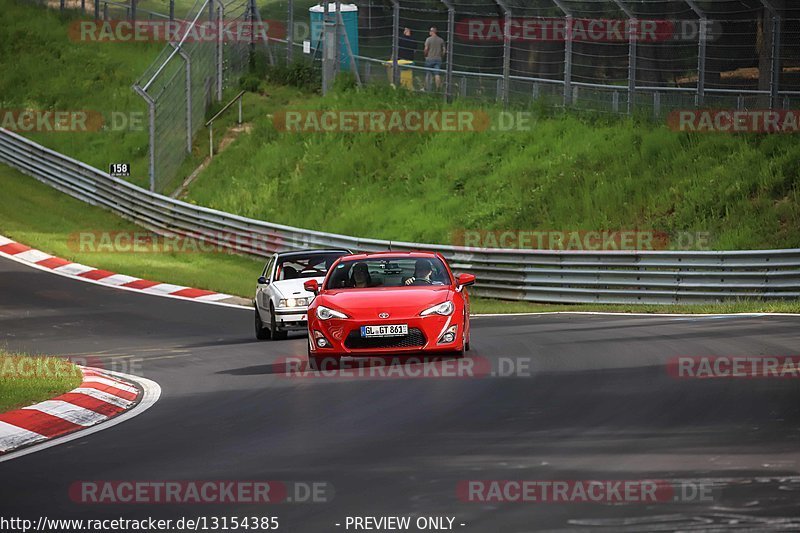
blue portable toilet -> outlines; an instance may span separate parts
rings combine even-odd
[[[343,27],[339,45],[341,70],[349,70],[351,66],[345,35],[347,36],[353,55],[359,55],[358,34],[358,7],[354,4],[340,4]],[[322,57],[322,38],[323,28],[324,6],[320,4],[310,7],[311,46],[313,54],[317,57]],[[336,17],[336,5],[333,1],[328,4],[329,12],[328,16],[331,23],[335,23]]]

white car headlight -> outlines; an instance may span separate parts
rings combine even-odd
[[[287,308],[302,307],[309,305],[312,299],[310,298],[290,298],[288,299],[280,299],[278,306],[283,308]]]
[[[322,320],[328,320],[332,318],[337,318],[344,319],[349,318],[346,314],[323,306],[319,306],[316,311],[317,317]]]
[[[452,301],[447,301],[431,307],[425,310],[420,313],[421,316],[428,316],[432,314],[438,314],[443,316],[447,316],[451,315],[455,311],[455,307]]]

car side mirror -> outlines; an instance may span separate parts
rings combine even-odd
[[[263,276],[262,276],[258,278],[257,283],[260,285],[265,285],[269,284],[269,281]]]
[[[314,294],[317,295],[319,291],[319,285],[316,279],[309,279],[311,280],[306,280],[303,285],[305,290]]]
[[[476,276],[472,274],[466,273],[462,273],[457,276],[457,285],[460,287],[470,286],[475,284]]]

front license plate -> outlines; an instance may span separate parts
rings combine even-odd
[[[361,337],[367,338],[370,337],[383,337],[402,336],[408,334],[408,326],[405,324],[398,324],[396,325],[363,326],[361,328]]]

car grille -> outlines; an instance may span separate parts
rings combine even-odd
[[[420,329],[416,328],[409,328],[408,334],[403,336],[391,337],[362,338],[360,334],[360,330],[352,330],[345,341],[345,346],[349,349],[354,349],[395,348],[407,348],[424,346],[426,341],[425,337]]]

